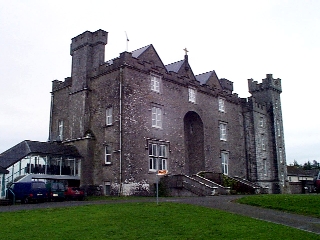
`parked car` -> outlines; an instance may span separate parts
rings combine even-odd
[[[84,200],[85,196],[84,191],[82,190],[78,187],[67,187],[67,188],[65,192],[65,198],[68,200],[72,200],[70,199],[77,200]]]
[[[8,195],[9,199],[13,200],[14,199],[20,201],[22,202],[20,203],[39,202],[43,202],[47,200],[48,196],[47,188],[46,187],[44,182],[40,181],[34,181],[30,182],[21,182],[13,183],[9,189],[8,191]]]
[[[48,200],[51,201],[63,201],[65,198],[65,187],[63,183],[59,182],[50,182],[46,184],[46,187],[48,191]]]

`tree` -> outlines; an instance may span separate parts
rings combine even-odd
[[[309,161],[306,163],[304,163],[303,168],[305,170],[311,170],[312,168],[311,162]]]
[[[298,167],[303,167],[295,160],[294,159],[293,166]]]

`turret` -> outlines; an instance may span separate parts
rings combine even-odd
[[[104,62],[105,46],[107,42],[108,33],[103,30],[98,30],[94,32],[87,31],[73,38],[70,48],[70,53],[72,57],[72,71],[71,75],[72,79],[72,93],[80,91],[88,87],[88,77],[90,77],[91,71],[95,68],[100,67],[98,66]]]
[[[286,166],[286,159],[284,137],[281,103],[280,94],[282,93],[281,80],[280,78],[274,79],[272,74],[267,74],[265,79],[262,80],[262,83],[248,79],[248,83],[249,91],[252,95],[252,97],[256,103],[267,106],[267,112],[269,116],[270,120],[271,139],[272,147],[270,150],[272,151],[274,169],[275,185],[271,188],[273,188],[273,192],[281,192],[283,193],[287,191],[286,181],[285,183],[287,173]],[[258,111],[253,111],[254,114],[258,114]],[[257,159],[258,163],[262,159]]]

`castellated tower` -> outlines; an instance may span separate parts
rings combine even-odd
[[[100,64],[104,63],[105,47],[107,43],[108,33],[102,30],[98,30],[94,32],[87,31],[73,38],[70,48],[70,54],[72,57],[72,93],[83,90],[88,87],[88,78],[91,74],[91,72],[94,68],[98,68]]]
[[[83,184],[92,184],[93,180],[93,173],[94,163],[92,162],[93,148],[95,140],[91,130],[92,124],[92,114],[90,111],[92,104],[92,89],[90,81],[95,72],[104,61],[105,49],[107,42],[108,33],[102,30],[98,30],[94,32],[87,31],[73,38],[70,47],[70,53],[72,57],[72,63],[71,76],[62,81],[54,80],[52,87],[51,113],[49,141],[60,141],[67,144],[71,144],[76,146],[83,157],[81,168],[81,174],[83,177]]]
[[[248,83],[249,91],[252,95],[246,105],[245,115],[252,121],[247,121],[247,133],[248,165],[248,178],[270,188],[273,193],[286,193],[288,188],[286,181],[287,172],[286,167],[286,161],[283,126],[280,95],[282,91],[281,84],[281,79],[274,79],[272,74],[267,74],[266,78],[262,80],[261,84],[249,78]]]

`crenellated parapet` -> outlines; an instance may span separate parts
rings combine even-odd
[[[255,92],[263,91],[268,90],[273,90],[279,92],[277,93],[281,93],[282,91],[281,83],[281,79],[278,78],[276,79],[273,78],[272,74],[267,74],[265,79],[262,80],[262,83],[257,83],[259,82],[252,80],[254,79],[248,79],[248,83],[249,91],[251,94]]]
[[[61,81],[57,80],[52,81],[52,92],[54,92],[67,87],[70,87],[72,83],[72,81],[71,77],[67,77],[66,79],[65,77],[65,81]]]
[[[270,108],[270,104],[266,103],[263,103],[256,101],[256,99],[252,97],[247,97],[249,98],[241,98],[241,102],[243,107],[249,111],[257,112],[262,114],[267,115]]]
[[[231,93],[233,92],[233,82],[224,78],[222,78],[219,80],[221,85],[224,90],[226,90]]]
[[[73,55],[74,51],[75,51],[83,47],[88,45],[90,46],[94,46],[100,44],[106,45],[107,43],[108,36],[108,32],[100,29],[94,32],[87,31],[73,38],[72,39],[71,45],[70,48],[70,55]]]

